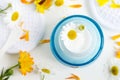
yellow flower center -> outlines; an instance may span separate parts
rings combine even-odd
[[[79,27],[78,25],[78,29],[82,31],[83,29],[84,31],[85,27],[84,25],[80,25]]]
[[[56,0],[55,3],[56,6],[62,6],[64,4],[64,0]]]
[[[55,3],[56,6],[62,6],[64,4],[64,0],[56,0]]]
[[[50,74],[50,70],[45,68],[41,69],[41,71],[45,73]]]
[[[112,66],[111,71],[111,73],[115,76],[117,76],[119,72],[119,70],[117,66]]]
[[[13,13],[11,17],[11,20],[14,21],[18,20],[19,17],[19,13],[17,11]]]
[[[71,30],[67,33],[69,34],[67,35],[70,40],[72,40],[76,39],[77,35],[75,30]]]

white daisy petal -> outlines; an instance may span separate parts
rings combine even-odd
[[[13,26],[13,25],[18,26],[21,20],[21,12],[19,10],[15,9],[11,9],[6,15],[4,19],[3,20],[6,25]]]
[[[77,27],[78,27],[77,24],[76,24],[72,22],[71,22],[69,23],[68,23],[63,27],[61,32],[60,37],[63,42],[64,46],[70,51],[76,53],[80,53],[80,49],[82,51],[84,47],[85,40],[84,35],[85,37],[85,32],[78,32]],[[72,31],[73,33],[72,34],[70,33],[71,36],[69,36],[69,32]]]

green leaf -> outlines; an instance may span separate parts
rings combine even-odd
[[[0,78],[2,78],[4,74],[4,67],[1,72]]]
[[[12,76],[14,72],[12,69],[14,68],[12,67],[13,68],[9,68],[5,70],[4,71],[4,67],[2,70],[0,76],[0,80],[7,80],[11,77],[9,76]]]
[[[13,75],[13,70],[11,69],[7,69],[5,72],[5,76],[9,76]]]
[[[40,74],[41,80],[45,80],[45,75]]]
[[[4,79],[4,80],[8,80],[9,78],[9,76]]]

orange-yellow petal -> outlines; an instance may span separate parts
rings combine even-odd
[[[24,39],[25,41],[29,41],[29,31],[24,30],[25,34],[23,34],[20,38],[20,39]]]
[[[109,0],[96,0],[99,6],[103,6],[109,2]]]
[[[78,76],[74,74],[73,74],[69,77],[65,79],[69,79],[80,80],[79,76]]]
[[[24,4],[31,4],[35,1],[33,0],[28,1],[26,0],[22,0],[20,1]]]
[[[49,43],[51,41],[48,39],[44,40],[40,40],[40,44]]]
[[[112,40],[116,40],[116,39],[120,38],[120,34],[118,34],[113,36],[112,35]]]
[[[120,4],[118,4],[114,1],[116,0],[112,0],[112,4],[109,6],[112,8],[120,8]]]
[[[119,58],[120,60],[120,51],[117,51],[116,54],[116,58]]]
[[[116,42],[117,45],[120,46],[120,42]]]
[[[80,4],[71,4],[73,5],[69,5],[69,7],[74,8],[79,8],[83,6]]]
[[[21,27],[25,24],[23,23],[25,22],[21,21],[18,26]]]
[[[45,8],[46,9],[50,8],[52,4],[52,0],[45,0],[45,3],[43,5]]]
[[[120,8],[120,4],[113,4],[113,3],[109,6],[112,8]]]

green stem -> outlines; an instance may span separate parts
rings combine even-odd
[[[12,69],[19,66],[19,63],[9,68],[10,69]]]
[[[1,13],[10,8],[11,6],[10,2],[7,7],[4,9],[2,10],[1,8],[0,13]]]
[[[43,75],[42,78],[42,80],[45,80],[45,75]]]
[[[45,74],[44,76],[41,72],[40,74],[41,80],[45,80]]]

